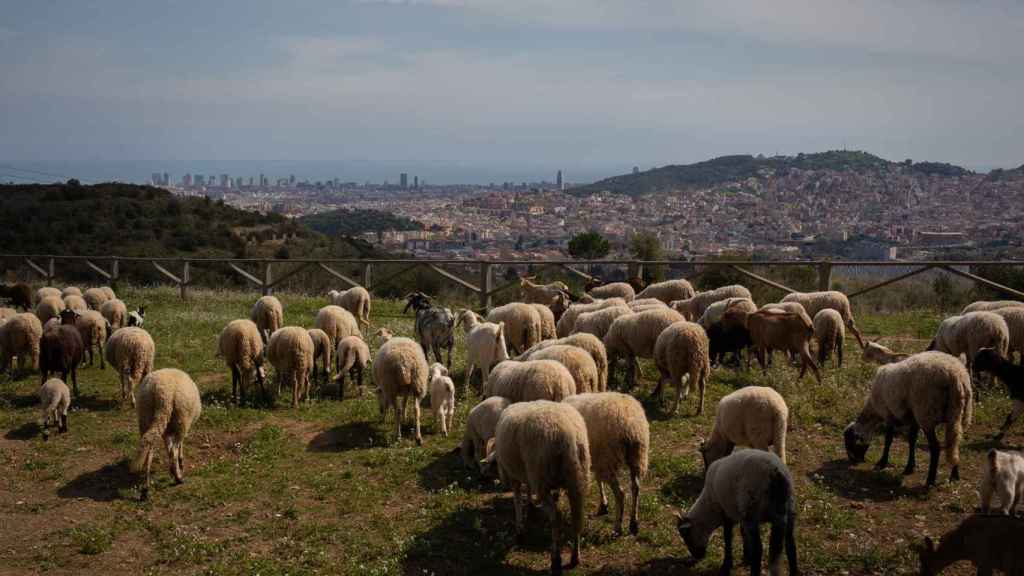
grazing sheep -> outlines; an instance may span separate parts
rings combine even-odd
[[[862,353],[862,358],[864,361],[871,362],[882,365],[898,362],[910,356],[908,353],[896,353],[889,348],[876,342],[868,341],[865,346]]]
[[[519,354],[541,341],[542,328],[540,315],[534,307],[525,303],[513,302],[493,309],[486,317],[486,321],[495,324],[504,323],[506,340],[508,345],[515,354]]]
[[[257,324],[247,319],[237,319],[228,323],[220,334],[218,342],[218,355],[223,358],[231,372],[232,384],[232,401],[239,405],[244,405],[250,385],[255,381],[264,400],[268,400],[265,385],[265,371],[263,366],[264,346]]]
[[[969,371],[972,369],[974,358],[981,348],[993,348],[1003,357],[1007,357],[1009,344],[1009,329],[1004,319],[999,315],[992,312],[980,311],[947,318],[940,323],[934,338],[928,346],[928,350],[935,350],[958,357],[962,354],[966,355],[965,363]]]
[[[77,369],[83,360],[84,352],[84,344],[81,335],[74,325],[79,315],[75,310],[66,309],[60,313],[61,323],[56,329],[44,331],[40,340],[40,350],[39,365],[41,376],[40,384],[44,383],[51,372],[60,372],[62,380],[66,382],[70,374],[74,397],[78,398]]]
[[[992,497],[995,493],[999,498],[1000,504],[998,512],[1005,515],[1015,515],[1017,509],[1024,500],[1024,457],[1018,452],[1007,452],[990,449],[988,453],[987,464],[984,469],[984,475],[980,486],[981,502],[981,509],[983,513],[987,513],[991,510]]]
[[[531,304],[535,303],[547,306],[553,304],[560,295],[569,292],[569,288],[565,283],[558,281],[544,285],[541,285],[531,282],[531,278],[524,277],[520,279],[520,285],[523,291],[525,303]]]
[[[1024,573],[1024,559],[1020,552],[1020,544],[1024,539],[1024,520],[1012,517],[975,514],[967,517],[955,528],[942,536],[941,542],[937,547],[930,537],[925,538],[924,545],[914,547],[919,556],[921,576],[934,576],[955,563],[966,560],[975,564],[977,575],[990,575],[999,570],[1008,575],[1017,576]]]
[[[454,333],[455,317],[449,308],[435,307],[416,310],[415,332],[420,343],[427,355],[432,350],[436,361],[442,362],[442,350],[447,350],[448,356],[446,367],[451,368],[451,356],[455,340]]]
[[[1002,317],[1006,323],[1009,331],[1009,336],[1007,358],[1012,361],[1015,353],[1020,355],[1019,363],[1024,364],[1024,306],[1020,307],[1014,307],[1000,308],[992,312]]]
[[[14,317],[18,314],[17,310],[13,308],[4,307],[0,307],[0,325],[7,320]]]
[[[44,323],[51,319],[59,316],[60,312],[66,308],[64,301],[60,298],[48,296],[38,302],[35,309],[35,314],[41,323]]]
[[[317,313],[314,323],[314,327],[325,332],[330,339],[331,345],[335,347],[340,340],[348,336],[362,336],[356,318],[347,310],[341,307],[334,305],[328,305],[320,309]]]
[[[594,302],[589,304],[573,304],[566,310],[558,320],[556,324],[556,333],[559,338],[565,337],[572,333],[578,316],[584,313],[596,311],[607,307],[618,306],[626,306],[626,301],[620,298],[612,298],[606,300]]]
[[[453,380],[449,377],[447,368],[442,363],[435,363],[431,365],[429,374],[431,406],[435,421],[435,428],[439,423],[441,432],[444,437],[448,437],[448,431],[452,428],[455,409],[455,390]]]
[[[99,357],[101,370],[105,368],[105,364],[103,356],[103,348],[108,336],[106,319],[97,310],[88,310],[81,313],[75,321],[75,326],[79,331],[89,357],[89,366],[92,366],[94,362],[94,349]]]
[[[614,320],[621,316],[634,313],[628,306],[613,306],[594,311],[581,314],[576,319],[572,333],[586,333],[591,334],[599,338],[603,338],[610,328]]]
[[[775,454],[759,450],[741,450],[714,462],[707,468],[703,490],[697,500],[685,515],[677,513],[677,529],[693,557],[699,560],[705,557],[710,536],[719,526],[723,527],[724,560],[718,574],[730,574],[733,564],[732,550],[733,528],[739,522],[743,541],[744,563],[750,566],[750,574],[761,575],[762,549],[759,526],[763,523],[770,523],[769,570],[772,575],[780,574],[783,542],[791,576],[798,574],[795,528],[797,507],[794,484],[788,468]]]
[[[752,296],[749,290],[741,285],[729,285],[707,291],[699,292],[688,298],[670,302],[671,307],[682,314],[687,320],[694,321],[698,320],[709,306],[717,302],[731,298],[742,298],[751,300]]]
[[[830,308],[819,310],[813,318],[813,333],[818,345],[818,361],[822,367],[834,351],[836,357],[837,367],[841,369],[843,360],[843,348],[845,337],[845,327],[841,316],[838,311]]]
[[[1016,307],[1024,307],[1024,302],[1012,300],[1004,300],[1000,301],[977,301],[968,305],[962,310],[961,315],[977,311],[992,311],[1005,308]]]
[[[250,320],[254,322],[260,331],[261,336],[265,346],[268,342],[271,335],[283,325],[283,307],[280,301],[276,297],[267,295],[259,298],[253,306],[250,313]]]
[[[695,292],[690,282],[684,279],[675,279],[651,284],[635,295],[637,299],[654,298],[662,302],[667,305],[674,301],[681,300],[685,300],[694,296]]]
[[[332,290],[328,293],[329,303],[339,306],[347,310],[357,319],[359,323],[365,326],[370,326],[369,320],[371,304],[371,297],[368,291],[364,288],[360,286],[355,286],[347,290],[341,291]]]
[[[636,293],[634,289],[629,283],[623,282],[614,282],[614,283],[591,285],[589,282],[586,288],[587,294],[596,299],[621,298],[627,302],[632,301],[635,297]]]
[[[418,445],[422,445],[422,437],[420,431],[420,403],[427,392],[429,369],[423,349],[412,339],[400,337],[391,337],[378,349],[373,362],[373,375],[377,388],[378,403],[382,422],[386,419],[387,409],[394,408],[398,440],[401,438],[401,426],[406,404],[411,399],[413,404],[415,421],[415,438]],[[403,397],[403,407],[399,411],[398,404],[399,397]]]
[[[844,293],[837,291],[823,291],[806,293],[794,292],[786,295],[781,302],[796,302],[802,304],[807,314],[812,317],[824,308],[831,308],[839,312],[844,322],[856,339],[860,348],[865,347],[860,330],[856,327],[848,297]]]
[[[82,292],[81,289],[75,286],[69,286],[64,288],[61,292],[61,296],[62,298],[69,295],[73,295],[82,296]]]
[[[315,380],[317,372],[317,360],[321,361],[322,372],[324,383],[330,379],[330,374],[332,355],[334,351],[334,346],[326,332],[317,328],[306,330],[314,344],[314,357],[312,369]]]
[[[51,297],[62,298],[62,294],[60,289],[53,287],[46,286],[38,289],[35,293],[34,297],[33,302],[37,303],[47,297]]]
[[[719,402],[711,434],[707,441],[701,443],[700,448],[706,470],[714,462],[730,454],[736,445],[742,445],[766,451],[771,447],[782,463],[786,464],[786,438],[788,422],[788,408],[782,396],[771,387],[747,386],[725,396]]]
[[[32,306],[32,289],[26,284],[21,282],[10,285],[0,283],[0,300],[6,299],[10,301],[10,305],[15,308],[21,307],[26,312],[30,310]]]
[[[745,319],[743,324],[728,324],[724,322],[712,323],[706,330],[709,342],[709,357],[712,367],[724,363],[726,353],[732,353],[739,363],[741,353],[754,344],[745,325]],[[748,354],[747,361],[748,370],[750,358]]]
[[[49,434],[48,427],[51,421],[57,423],[59,433],[66,433],[68,429],[68,411],[70,404],[70,393],[68,387],[61,379],[52,378],[47,380],[39,387],[38,394],[41,404],[42,414],[39,425],[42,429],[44,440],[48,438]]]
[[[684,319],[681,314],[669,308],[665,308],[650,310],[620,317],[614,321],[603,339],[609,362],[609,383],[615,382],[614,373],[618,358],[622,356],[626,356],[626,387],[631,388],[635,385],[636,377],[637,358],[653,358],[656,341],[663,330],[672,324]]]
[[[747,298],[729,298],[712,303],[707,307],[696,322],[706,329],[716,323],[720,322],[726,310],[732,308],[735,310],[741,310],[747,314],[757,311],[757,307],[751,299]]]
[[[142,328],[145,318],[145,310],[143,306],[139,306],[136,310],[128,313],[126,326],[131,327],[135,327]]]
[[[105,296],[107,300],[111,300],[116,298],[116,294],[112,288],[108,286],[102,286],[98,288]]]
[[[127,308],[124,302],[116,298],[107,301],[102,304],[100,308],[100,312],[105,319],[109,324],[111,328],[115,330],[126,325],[127,312]]]
[[[554,314],[549,306],[535,303],[530,305],[538,312],[541,321],[540,340],[546,340],[557,338],[556,323]]]
[[[337,376],[336,380],[338,387],[338,400],[344,399],[344,387],[346,375],[351,377],[358,388],[359,394],[362,395],[363,385],[363,374],[369,363],[370,355],[369,347],[360,336],[348,336],[340,340],[337,345],[335,357]]]
[[[469,310],[462,310],[459,315],[457,324],[463,324],[466,335],[466,354],[465,387],[469,387],[473,373],[478,367],[481,371],[482,377],[481,382],[487,382],[492,366],[509,358],[504,334],[505,330],[505,323],[481,323],[477,315]]]
[[[310,386],[310,375],[314,362],[314,343],[306,329],[299,327],[290,326],[281,328],[271,334],[266,353],[267,359],[275,369],[275,378],[277,382],[277,394],[279,394],[283,386],[289,386],[292,391],[293,408],[298,408],[299,402],[303,396],[308,397]]]
[[[632,311],[637,312],[653,309],[664,308],[669,308],[669,305],[658,299],[654,298],[642,298],[644,299],[637,298],[632,301],[627,303],[627,305]]]
[[[1013,423],[1024,411],[1024,367],[1014,364],[1005,358],[992,348],[982,348],[974,358],[974,367],[980,372],[986,372],[995,376],[1004,383],[1013,402],[1012,409],[994,439],[999,442]]]
[[[650,437],[649,426],[644,409],[636,399],[628,395],[612,392],[599,393],[588,393],[572,396],[563,401],[578,410],[586,424],[593,474],[598,483],[600,495],[599,515],[609,513],[604,485],[609,484],[616,499],[617,513],[614,532],[621,535],[624,513],[624,495],[619,483],[619,470],[626,467],[629,471],[632,505],[630,516],[630,534],[638,534],[638,517],[640,482],[647,474]]]
[[[485,450],[489,440],[494,437],[496,426],[502,412],[511,404],[508,399],[498,396],[493,396],[483,400],[471,409],[467,417],[466,421],[463,441],[461,445],[461,456],[465,467],[479,470],[481,462],[487,455]]]
[[[551,574],[561,574],[562,568],[559,534],[561,519],[555,496],[562,490],[566,491],[572,516],[571,559],[568,568],[578,567],[580,560],[580,538],[583,527],[587,493],[589,489],[590,453],[586,424],[578,411],[567,404],[540,400],[508,406],[500,416],[494,437],[488,445],[487,472],[497,471],[503,485],[513,490],[516,533],[521,536],[524,531],[525,514],[523,496],[537,495],[548,514],[552,535],[550,566]]]
[[[135,389],[142,379],[153,371],[155,356],[155,344],[151,336],[144,329],[135,327],[125,327],[115,331],[106,342],[104,349],[104,355],[107,362],[119,373],[121,385],[122,401],[128,396],[133,406],[136,405]]]
[[[654,349],[654,359],[660,375],[654,395],[660,402],[663,386],[667,384],[675,384],[676,394],[671,413],[677,413],[680,400],[689,393],[690,387],[697,386],[699,393],[697,414],[703,414],[705,390],[710,373],[709,342],[707,335],[701,325],[684,320],[673,323],[663,330],[657,338]],[[684,375],[688,377],[685,387],[682,381]]]
[[[13,357],[17,356],[19,368],[25,369],[26,363],[31,370],[38,370],[40,362],[40,342],[43,331],[42,323],[34,313],[22,313],[16,315],[0,325],[0,371],[7,370]]]
[[[82,296],[72,294],[70,295],[64,296],[63,301],[64,307],[77,312],[82,312],[89,309],[88,304]]]
[[[593,360],[598,372],[598,387],[596,391],[601,392],[607,391],[608,369],[608,360],[604,345],[600,339],[594,335],[583,333],[578,333],[565,337],[539,343],[514,359],[519,360],[525,360],[532,352],[552,346],[563,345],[575,346],[588,352]]]
[[[915,466],[916,444],[918,431],[923,430],[928,441],[930,457],[927,487],[935,484],[941,447],[935,430],[939,424],[946,424],[945,439],[946,457],[951,469],[951,480],[959,480],[959,447],[964,431],[972,419],[972,391],[969,373],[957,359],[940,352],[921,352],[897,363],[881,366],[877,370],[864,406],[857,418],[844,430],[844,440],[849,458],[854,463],[863,461],[872,438],[881,425],[885,431],[885,442],[882,455],[876,467],[880,469],[888,466],[890,447],[898,427],[908,426],[908,460],[903,475],[913,474]]]
[[[768,309],[746,315],[746,327],[749,331],[751,339],[756,350],[759,363],[763,371],[767,370],[766,355],[774,350],[783,350],[793,354],[798,354],[801,360],[801,367],[799,378],[803,378],[809,366],[818,382],[822,380],[818,365],[810,353],[809,344],[814,334],[813,323],[806,314],[796,314]]]
[[[85,290],[82,296],[87,304],[89,309],[97,311],[99,310],[103,303],[110,299],[105,291],[100,288],[90,288]]]
[[[568,294],[561,294],[549,307],[555,320],[556,330],[556,337],[557,335],[557,324],[563,314],[567,311],[571,304],[571,301]]]
[[[145,480],[141,490],[142,499],[147,500],[150,488],[153,451],[161,442],[166,446],[170,470],[176,484],[183,484],[185,462],[183,444],[193,423],[198,419],[202,409],[199,391],[193,380],[182,370],[169,368],[155,371],[146,376],[139,386],[139,395],[136,409],[141,437],[139,447],[131,462],[131,470],[137,473],[145,469]]]
[[[576,393],[597,392],[599,387],[599,376],[597,366],[593,359],[587,351],[576,346],[568,345],[555,345],[536,350],[525,356],[524,360],[555,360],[567,368],[574,380]]]
[[[810,316],[804,306],[798,302],[780,302],[776,303],[771,303],[763,304],[758,310],[767,310],[774,309],[796,314],[807,314],[810,318]]]
[[[572,375],[564,365],[554,360],[539,360],[519,361],[507,360],[494,367],[483,387],[482,397],[503,396],[513,403],[544,399],[558,402],[576,393],[575,384]]]

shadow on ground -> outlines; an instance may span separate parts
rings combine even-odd
[[[314,452],[342,452],[346,451],[382,447],[387,445],[387,439],[381,431],[381,426],[376,422],[356,421],[334,427],[328,430],[319,433],[308,442],[307,451]]]
[[[41,436],[42,430],[36,421],[24,422],[20,427],[11,429],[5,434],[4,438],[8,440],[29,440],[37,436]]]
[[[463,489],[479,492],[494,492],[498,491],[493,480],[481,478],[477,469],[471,469],[464,466],[459,448],[437,453],[435,459],[429,464],[418,471],[418,483],[422,488],[432,491],[441,490],[456,483]]]
[[[79,498],[85,498],[101,502],[109,502],[121,498],[120,491],[131,488],[138,483],[138,476],[129,472],[127,460],[123,460],[116,463],[106,465],[95,471],[85,472],[58,489],[57,493],[59,497],[72,499]]]
[[[893,460],[893,466],[884,471],[875,470],[872,464],[851,465],[847,459],[837,459],[825,462],[815,471],[808,473],[808,478],[813,482],[819,483],[837,495],[851,500],[870,502],[889,502],[905,497],[925,498],[928,492],[924,485],[927,474],[927,458],[923,463],[919,457],[916,473],[905,478],[901,475],[904,462],[899,459]]]

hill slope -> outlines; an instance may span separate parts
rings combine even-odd
[[[369,209],[339,209],[333,211],[305,216],[298,219],[300,223],[318,232],[333,236],[353,236],[368,232],[377,232],[391,230],[403,231],[410,230],[420,230],[424,228],[423,224],[388,212]]]

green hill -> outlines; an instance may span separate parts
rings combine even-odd
[[[332,236],[353,236],[369,232],[378,232],[390,230],[406,231],[411,230],[422,230],[425,226],[419,222],[390,213],[371,209],[339,209],[333,211],[305,216],[298,219],[300,223],[318,232]]]

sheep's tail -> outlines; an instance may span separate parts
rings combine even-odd
[[[946,429],[945,438],[948,464],[952,466],[958,465],[960,460],[959,448],[964,429],[971,423],[973,414],[972,399],[972,392],[969,384],[959,382],[950,389],[949,410],[946,420]]]
[[[153,404],[154,417],[149,427],[142,435],[138,449],[130,464],[130,470],[136,473],[142,471],[146,460],[151,451],[161,442],[171,417],[171,406],[164,407],[158,403],[160,397],[155,397],[156,402]]]
[[[786,418],[777,417],[774,422],[773,431],[773,445],[775,452],[783,463],[784,465],[786,462],[786,444],[787,422]]]
[[[998,469],[997,456],[997,452],[995,448],[990,449],[987,455],[988,475],[989,478],[994,478],[997,473]]]
[[[634,440],[626,440],[625,445],[626,462],[632,472],[639,478],[643,478],[646,474],[648,470],[648,448],[646,444],[642,442]]]

